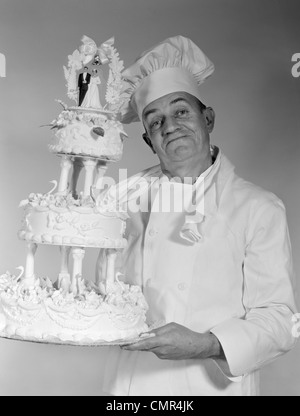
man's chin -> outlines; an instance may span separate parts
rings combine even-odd
[[[195,154],[190,147],[182,145],[177,145],[176,148],[171,149],[171,147],[167,153],[171,160],[178,161],[188,160],[189,159],[195,155]]]

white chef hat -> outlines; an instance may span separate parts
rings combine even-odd
[[[189,39],[182,36],[176,36],[168,39],[160,43],[156,46],[145,52],[137,59],[135,63],[123,72],[124,90],[125,104],[121,110],[123,123],[129,123],[141,120],[143,111],[149,104],[157,99],[174,92],[186,92],[196,97],[201,101],[200,91],[199,87],[214,71],[214,65],[197,46]]]

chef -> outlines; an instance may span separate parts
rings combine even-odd
[[[129,281],[142,287],[149,306],[148,320],[153,326],[151,336],[122,348],[114,347],[110,350],[104,377],[103,391],[113,395],[136,396],[259,396],[259,369],[292,349],[296,341],[292,334],[292,318],[296,311],[294,296],[294,281],[290,242],[284,205],[276,196],[238,177],[233,166],[220,149],[211,144],[210,137],[214,127],[215,115],[213,109],[204,105],[201,98],[201,84],[214,72],[214,65],[192,41],[179,35],[166,40],[145,53],[123,73],[128,104],[124,110],[124,123],[140,121],[146,129],[143,138],[159,160],[159,164],[130,178],[126,192],[122,183],[119,188],[121,200],[127,199],[129,217],[127,231],[128,247],[123,254],[123,271]]]

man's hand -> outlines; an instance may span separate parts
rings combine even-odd
[[[156,354],[158,358],[162,359],[171,360],[204,359],[213,357],[216,358],[222,358],[222,348],[218,340],[214,335],[209,333],[205,334],[196,333],[183,326],[173,323],[172,323],[150,332],[156,335],[131,345],[124,346],[123,349],[131,351],[147,351]]]

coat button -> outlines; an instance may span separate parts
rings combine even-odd
[[[178,284],[178,288],[181,292],[182,291],[186,290],[187,286],[185,283],[182,283]]]
[[[149,231],[149,235],[150,237],[154,237],[157,233],[158,232],[154,229],[150,229]]]
[[[148,287],[151,285],[151,280],[149,277],[146,281],[146,282],[145,286]]]

